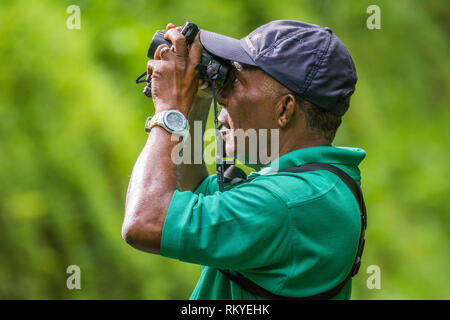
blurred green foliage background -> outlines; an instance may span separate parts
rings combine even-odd
[[[145,70],[148,45],[154,32],[170,22],[181,25],[188,19],[205,29],[240,38],[262,24],[275,19],[295,19],[330,27],[344,42],[354,57],[359,77],[356,93],[334,144],[364,148],[368,155],[362,166],[363,184],[369,216],[365,255],[360,273],[354,280],[352,299],[450,299],[450,258],[449,241],[450,219],[450,189],[449,26],[450,16],[448,1],[377,0],[251,0],[201,1],[139,0],[113,1],[1,0],[0,5],[0,219],[0,299],[188,299],[200,273],[200,267],[144,253],[131,248],[120,237],[127,183],[135,161],[146,140],[143,125],[145,118],[153,112],[153,104],[141,93],[142,87],[134,84],[135,77]],[[381,30],[370,30],[366,27],[367,7],[375,3],[381,7]],[[68,30],[66,8],[73,4],[81,7],[81,30]],[[81,290],[68,290],[66,268],[73,264],[81,267]],[[381,290],[368,290],[366,268],[377,264],[381,269]]]

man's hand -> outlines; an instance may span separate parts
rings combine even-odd
[[[171,41],[175,51],[167,50],[168,46],[164,44],[159,46],[156,51],[154,56],[154,60],[150,60],[147,65],[147,73],[152,75],[152,96],[155,107],[155,113],[158,112],[171,109],[178,109],[187,117],[192,107],[199,83],[198,78],[198,70],[194,67],[200,62],[202,49],[198,34],[193,42],[188,49],[184,35],[180,32],[180,28],[177,28],[170,23],[165,34],[165,39]]]
[[[208,82],[199,79],[197,94],[192,105],[188,118],[189,122],[191,141],[190,145],[183,146],[186,148],[190,148],[190,151],[185,151],[192,156],[187,161],[187,163],[181,163],[178,167],[178,184],[182,191],[187,190],[194,191],[198,186],[209,174],[203,158],[203,140],[199,141],[194,140],[195,137],[199,136],[199,133],[194,133],[194,129],[199,130],[201,130],[200,137],[203,137],[206,128],[206,124],[212,98],[212,92],[211,87]],[[166,27],[167,32],[171,29],[176,28],[178,32],[181,32],[182,27],[177,27],[170,22]],[[195,155],[195,152],[201,152],[202,163],[194,163],[198,155]],[[195,121],[203,123],[200,129],[194,123]],[[201,147],[194,145],[199,143],[202,143]],[[188,47],[188,51],[191,52],[191,47]]]

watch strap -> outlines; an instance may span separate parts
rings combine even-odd
[[[166,110],[156,113],[153,117],[149,116],[146,120],[145,126],[145,130],[148,134],[149,133],[153,127],[158,125],[162,127],[170,133],[175,134],[182,135],[185,139],[189,132],[189,123],[187,119],[186,120],[186,127],[183,131],[179,132],[173,131],[168,128],[164,123],[164,117],[166,113],[172,111],[170,110]],[[174,109],[177,111],[179,110]]]
[[[145,125],[145,130],[148,134],[151,130],[151,126],[150,128],[152,117],[153,116],[149,116],[146,120]]]
[[[162,126],[167,130],[166,126],[164,124],[163,120],[164,116],[167,111],[163,111],[155,114],[152,118],[150,124],[150,129],[157,125]]]

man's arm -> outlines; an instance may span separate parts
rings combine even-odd
[[[122,230],[122,236],[126,242],[138,249],[149,252],[159,254],[162,231],[167,210],[176,187],[176,166],[173,162],[170,155],[173,148],[177,145],[177,141],[171,141],[170,134],[164,129],[158,126],[153,127],[146,143],[134,166],[130,180],[127,193],[125,209],[125,215]]]
[[[130,245],[141,250],[158,254],[160,250],[161,238],[166,214],[177,185],[177,167],[171,158],[172,149],[180,142],[171,140],[171,134],[161,127],[156,126],[151,130],[146,144],[135,165],[130,181],[126,199],[125,214],[122,230],[122,236]],[[198,86],[198,71],[194,68],[200,61],[202,48],[198,34],[188,53],[185,37],[175,27],[165,33],[166,39],[171,41],[174,46],[174,51],[169,50],[165,51],[164,56],[160,55],[161,49],[169,46],[165,45],[159,46],[155,53],[155,59],[148,62],[147,69],[148,74],[152,74],[152,95],[156,113],[172,109],[180,110],[187,118],[193,105]]]

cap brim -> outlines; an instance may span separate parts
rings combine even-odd
[[[253,60],[247,53],[241,45],[239,40],[219,34],[207,31],[202,30],[200,34],[200,40],[203,46],[211,53],[219,57],[227,60],[234,61],[249,65],[256,66],[256,64]]]

